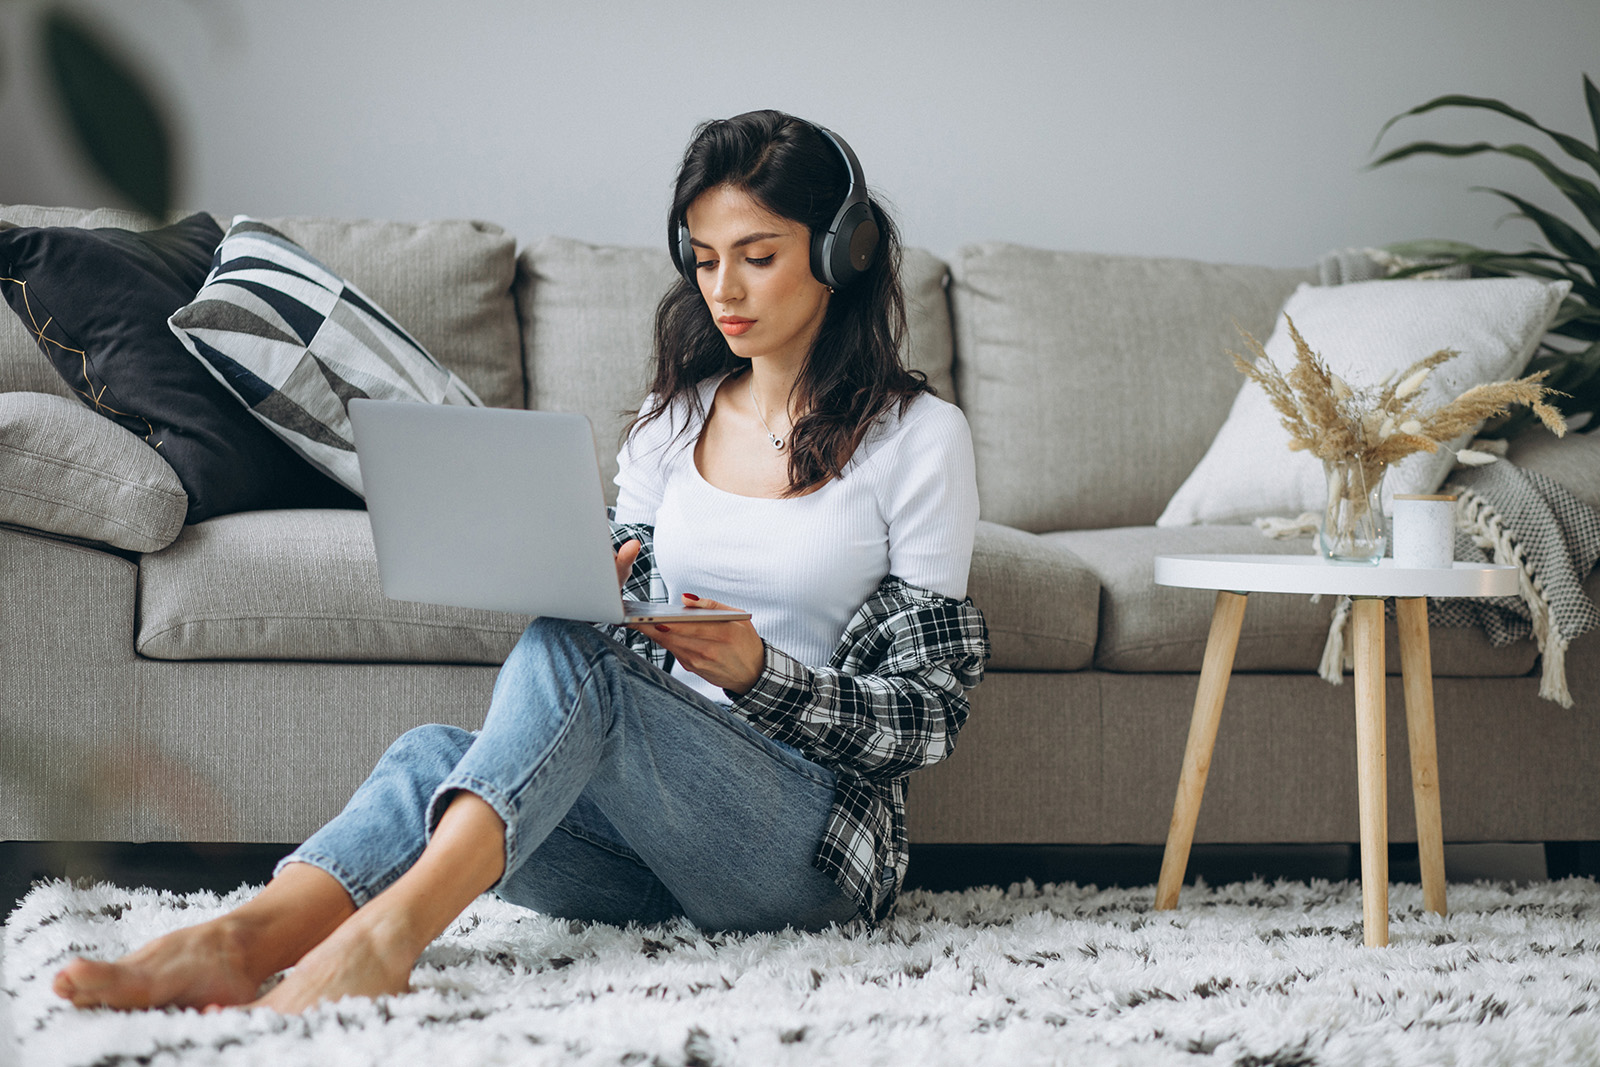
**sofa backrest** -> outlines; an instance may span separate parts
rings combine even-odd
[[[665,248],[603,247],[551,236],[524,250],[517,262],[516,302],[522,324],[528,408],[584,413],[593,423],[608,503],[615,500],[615,459],[626,424],[641,403],[650,377],[655,306],[677,277]],[[945,292],[949,269],[942,261],[921,249],[906,249],[902,265],[902,282],[907,296],[909,328],[905,357],[909,366],[923,371],[942,397],[953,398],[951,326]]]
[[[511,288],[515,270],[515,240],[494,224],[470,221],[403,222],[301,218],[263,218],[374,300],[446,366],[460,374],[485,402],[493,406],[521,407],[524,400],[520,338]],[[0,391],[27,390],[73,395],[51,367],[17,317],[0,308]],[[71,226],[149,229],[155,222],[127,211],[0,206],[0,221],[25,226]],[[218,216],[217,220],[225,230],[232,216]]]
[[[460,375],[489,407],[522,407],[525,393],[521,362],[520,338],[512,289],[515,272],[515,239],[496,224],[477,221],[449,220],[410,223],[374,220],[339,220],[304,218],[262,218],[372,298],[445,366]],[[218,218],[226,230],[229,219]]]
[[[964,247],[954,260],[950,300],[956,335],[956,386],[974,438],[982,518],[1034,532],[1151,524],[1206,450],[1244,382],[1225,352],[1245,350],[1234,323],[1265,341],[1284,301],[1300,281],[1316,282],[1314,270],[1219,265],[1183,260],[1047,251],[1000,243]]]

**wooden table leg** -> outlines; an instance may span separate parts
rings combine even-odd
[[[1385,700],[1384,600],[1378,597],[1361,597],[1353,600],[1352,615],[1358,785],[1364,941],[1368,947],[1380,947],[1388,944],[1388,895]]]
[[[1187,863],[1224,700],[1234,660],[1247,599],[1244,594],[1223,590],[1218,592],[1207,643],[1157,889],[1155,908],[1164,910],[1175,908]]]
[[[1426,908],[1438,914],[1447,914],[1440,789],[1438,779],[1436,737],[1431,669],[1431,654],[1426,597],[1396,598],[1399,641],[1404,688],[1413,792],[1424,902]]]

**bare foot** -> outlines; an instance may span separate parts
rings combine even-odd
[[[304,956],[268,994],[246,1006],[265,1007],[284,1014],[299,1013],[319,1004],[351,996],[371,997],[408,992],[411,971],[420,950],[408,948],[413,939],[392,935],[390,925],[376,915],[370,920],[364,910]]]
[[[104,1006],[121,1009],[139,1009],[168,1006],[199,1007],[242,1004],[255,997],[265,976],[249,972],[245,940],[238,924],[226,917],[169,933],[112,963],[76,958],[59,970],[51,985],[55,993],[78,1007]]]

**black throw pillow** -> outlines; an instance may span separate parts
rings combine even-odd
[[[145,232],[67,227],[0,229],[0,293],[36,339],[47,358],[85,404],[145,440],[173,467],[189,496],[187,523],[237,511],[297,507],[362,507],[360,499],[310,465],[261,423],[186,351],[167,325],[168,316],[192,301],[208,274],[223,231],[208,214],[198,213],[163,228]]]

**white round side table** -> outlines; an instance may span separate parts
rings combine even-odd
[[[1427,608],[1427,597],[1478,597],[1516,595],[1520,572],[1513,566],[1456,562],[1451,569],[1397,568],[1389,558],[1374,566],[1331,563],[1315,556],[1201,554],[1155,556],[1153,581],[1160,585],[1218,590],[1156,895],[1156,909],[1175,908],[1187,863],[1248,596],[1252,592],[1346,595],[1351,597],[1364,942],[1370,947],[1388,944],[1388,856],[1385,732],[1384,598],[1395,598],[1425,907],[1444,915],[1446,899]]]

